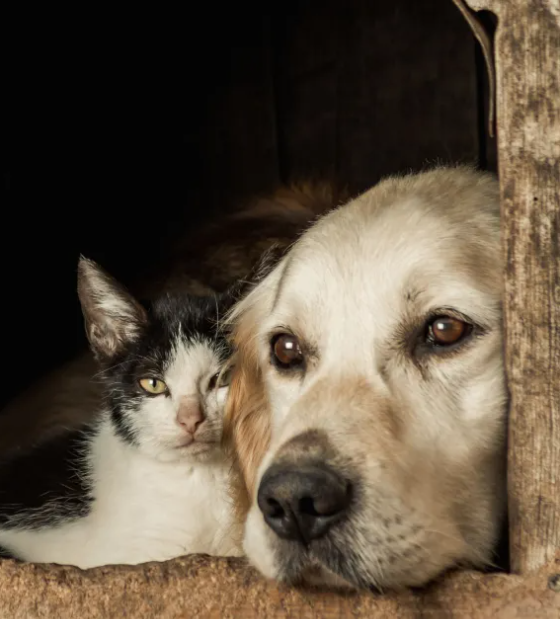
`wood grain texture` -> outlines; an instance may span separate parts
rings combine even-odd
[[[536,569],[551,559],[560,545],[560,2],[556,0],[470,0],[471,8],[493,10],[498,16],[495,50],[497,82],[498,155],[501,186],[504,248],[506,264],[504,305],[505,309],[506,363],[511,399],[509,431],[508,487],[510,522],[510,546],[512,570],[523,573]]]
[[[205,556],[192,556],[163,563],[153,563],[136,566],[118,566],[97,568],[85,571],[69,567],[41,565],[20,565],[10,560],[0,561],[0,618],[509,618],[560,618],[560,592],[555,591],[555,577],[560,571],[560,557],[548,566],[526,578],[501,574],[487,575],[471,572],[450,574],[445,579],[422,591],[408,591],[379,595],[367,592],[351,593],[297,589],[278,585],[261,577],[240,560],[212,558]]]

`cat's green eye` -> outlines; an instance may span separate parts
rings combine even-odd
[[[166,393],[168,389],[166,383],[159,379],[151,377],[140,379],[139,383],[142,389],[149,394],[153,395],[157,395]]]

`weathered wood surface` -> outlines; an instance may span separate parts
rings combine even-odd
[[[468,3],[474,10],[489,9],[498,15],[495,51],[497,90],[498,153],[502,198],[504,251],[506,262],[504,303],[505,307],[506,363],[511,399],[509,434],[508,482],[511,562],[513,571],[523,573],[536,569],[552,559],[560,544],[560,0],[472,0]]]
[[[380,595],[367,592],[342,594],[331,591],[313,591],[280,586],[259,576],[239,560],[218,559],[205,556],[192,556],[163,563],[154,563],[137,566],[102,567],[85,571],[69,567],[37,565],[18,565],[11,561],[0,563],[0,618],[508,618],[560,618],[560,559],[526,578],[501,574],[487,575],[471,572],[456,573],[421,591],[408,591]]]

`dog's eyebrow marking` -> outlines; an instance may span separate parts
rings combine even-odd
[[[405,292],[405,298],[407,302],[414,303],[418,298],[420,294],[420,290],[418,288],[410,286]]]

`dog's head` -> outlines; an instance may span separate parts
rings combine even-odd
[[[504,462],[506,391],[502,359],[501,310],[501,266],[498,187],[495,178],[466,168],[442,169],[385,181],[315,224],[237,307],[233,315],[238,362],[231,389],[227,423],[247,497],[244,548],[250,559],[266,576],[292,582],[302,580],[380,588],[423,584],[448,567],[463,563],[479,565],[489,561],[497,536],[504,506]]]

